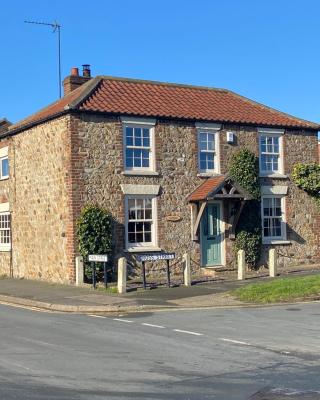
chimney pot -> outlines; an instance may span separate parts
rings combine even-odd
[[[91,77],[91,73],[90,66],[89,64],[84,64],[82,65],[83,69],[83,76],[86,77]]]
[[[76,67],[71,68],[71,74],[64,79],[63,81],[64,91],[64,95],[66,95],[73,91],[86,82],[91,79],[91,75],[90,66],[91,65],[86,64],[82,65],[83,69],[83,76],[79,76],[79,69]]]
[[[71,74],[69,75],[74,76],[79,76],[79,69],[75,67],[71,68]]]

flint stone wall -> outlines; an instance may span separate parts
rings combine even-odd
[[[160,193],[157,199],[158,219],[158,246],[165,251],[175,252],[178,258],[172,263],[174,272],[182,274],[181,262],[183,253],[190,252],[193,272],[200,272],[200,252],[199,243],[191,241],[190,207],[186,200],[187,196],[202,183],[204,178],[198,176],[198,153],[195,124],[187,122],[163,120],[158,121],[155,128],[157,176],[128,176],[124,175],[122,128],[119,118],[80,114],[61,117],[29,129],[0,144],[9,146],[10,179],[0,182],[0,202],[9,202],[12,215],[12,261],[10,253],[0,252],[0,274],[8,274],[11,265],[14,276],[58,282],[74,282],[74,257],[78,254],[76,235],[76,221],[83,206],[89,203],[94,203],[106,208],[114,217],[114,262],[123,255],[132,263],[131,273],[139,273],[139,266],[135,266],[133,254],[125,252],[125,234],[124,197],[120,184],[160,185]],[[319,213],[313,200],[290,181],[290,173],[295,162],[315,162],[317,158],[317,140],[314,132],[290,131],[284,136],[285,171],[287,178],[277,180],[265,178],[261,179],[262,185],[285,185],[289,187],[286,201],[289,244],[275,247],[280,255],[280,263],[291,265],[303,262],[320,262],[320,225]],[[258,140],[256,127],[232,125],[225,125],[220,135],[221,173],[227,173],[231,155],[241,147],[247,147],[258,155]],[[232,267],[235,263],[233,241],[226,239],[226,262]],[[146,265],[150,274],[164,272],[165,262]],[[233,145],[226,142],[226,133],[229,129],[236,133],[236,141]],[[268,247],[264,246],[261,263],[266,264]],[[177,222],[168,221],[167,216],[181,217]],[[224,209],[227,216],[229,206],[225,203]]]
[[[193,272],[200,270],[200,252],[199,243],[191,241],[190,209],[186,199],[189,194],[204,181],[198,174],[198,154],[195,124],[186,122],[162,120],[158,121],[155,128],[156,146],[156,169],[159,176],[124,176],[122,126],[118,119],[91,115],[78,117],[79,141],[78,153],[83,154],[81,179],[84,196],[82,200],[83,204],[94,202],[104,207],[111,212],[115,220],[114,253],[115,258],[124,256],[134,263],[132,254],[124,252],[125,243],[124,216],[124,196],[120,188],[120,184],[153,184],[160,185],[160,194],[157,201],[158,213],[158,246],[165,251],[175,251],[177,256],[173,270],[178,273],[182,273],[181,262],[183,253],[189,252],[191,256]],[[289,185],[289,195],[287,199],[288,237],[291,245],[275,246],[280,254],[280,262],[287,265],[302,261],[319,262],[319,236],[317,232],[317,211],[311,199],[290,181],[290,174],[293,164],[299,161],[310,162],[315,161],[317,144],[314,132],[292,131],[285,134],[285,172],[289,177],[279,180],[261,178],[261,185]],[[220,135],[221,173],[227,173],[231,157],[239,148],[246,147],[258,155],[258,139],[256,127],[229,125],[225,125]],[[226,259],[228,265],[234,266],[236,261],[233,248],[233,241],[226,239]],[[164,263],[148,263],[148,272],[164,270]],[[226,133],[229,129],[236,133],[236,141],[233,145],[226,142]],[[264,245],[261,263],[265,265],[269,246]],[[176,215],[181,217],[180,221],[170,222],[165,219],[170,215]],[[307,206],[310,214],[304,215]],[[301,157],[303,153],[308,155]]]

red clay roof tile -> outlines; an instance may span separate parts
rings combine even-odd
[[[17,124],[12,126],[11,130],[42,121],[64,111],[66,106],[71,104],[71,108],[80,110],[141,116],[147,116],[180,119],[186,119],[202,121],[229,122],[244,124],[253,124],[267,126],[276,126],[319,129],[319,125],[314,123],[297,118],[260,104],[227,90],[156,82],[135,80],[123,78],[103,77],[97,77],[93,80],[89,81],[60,100]]]
[[[222,175],[221,176],[217,176],[215,177],[209,178],[204,182],[189,195],[187,199],[190,202],[205,200],[209,195],[212,192],[225,181],[226,177],[226,176]]]

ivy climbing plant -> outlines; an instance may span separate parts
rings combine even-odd
[[[260,197],[261,197],[259,177],[259,161],[255,154],[248,149],[244,148],[235,153],[232,157],[229,168],[229,176],[233,179],[244,189],[252,195],[253,199],[246,202],[244,206],[236,229],[235,250],[237,251],[241,249],[245,251],[246,263],[252,268],[256,267],[260,258],[262,244],[261,213]]]
[[[299,188],[303,190],[307,193],[314,198],[320,208],[320,165],[315,163],[304,164],[300,163],[294,166],[292,173],[292,178],[294,182]]]

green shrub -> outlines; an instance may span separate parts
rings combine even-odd
[[[248,266],[252,268],[256,266],[259,260],[261,251],[262,242],[261,231],[260,229],[256,229],[256,232],[250,232],[243,230],[238,232],[236,236],[235,247],[236,253],[240,250],[245,250],[245,259]]]
[[[299,188],[303,190],[315,199],[320,208],[320,165],[315,163],[305,164],[299,163],[294,166],[292,173],[292,178],[294,182]]]
[[[88,257],[89,254],[103,254],[110,253],[112,246],[112,217],[107,211],[95,205],[87,205],[82,210],[79,218],[77,222],[77,233],[79,245],[79,251],[84,260],[86,278],[91,278],[91,268],[89,268]],[[102,263],[99,263],[98,272],[102,267]]]

